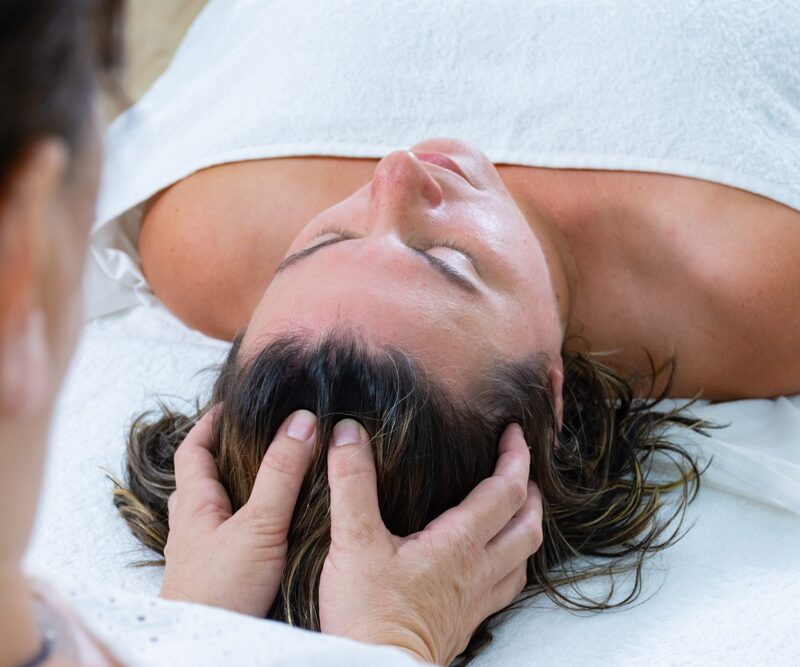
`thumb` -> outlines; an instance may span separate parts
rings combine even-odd
[[[331,500],[331,532],[332,548],[361,550],[376,540],[388,536],[380,514],[377,490],[377,479],[372,450],[367,434],[361,425],[350,419],[345,419],[335,426],[331,445],[328,454],[328,472]]]

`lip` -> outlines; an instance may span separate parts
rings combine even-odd
[[[434,152],[412,152],[418,160],[444,168],[454,173],[466,181],[466,182],[471,184],[457,163],[445,154]]]

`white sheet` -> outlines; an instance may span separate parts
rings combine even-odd
[[[475,664],[481,667],[512,667],[516,665],[657,665],[748,664],[795,665],[800,657],[800,518],[794,514],[705,486],[689,513],[690,530],[682,541],[649,563],[645,579],[651,598],[636,608],[591,616],[570,614],[542,600],[512,617],[499,629],[496,642]],[[201,386],[209,388],[212,376],[198,371],[222,359],[226,347],[139,306],[124,314],[92,321],[87,328],[58,411],[41,512],[28,562],[32,570],[56,581],[67,580],[90,586],[99,585],[153,595],[159,588],[160,570],[130,568],[127,564],[146,555],[116,516],[103,468],[120,473],[126,426],[133,414],[154,405],[153,397],[167,394],[193,400]],[[747,480],[750,494],[766,498],[775,491],[774,476],[763,476],[759,470],[792,471],[779,449],[797,461],[800,438],[798,398],[705,406],[706,416],[734,419],[735,427],[716,433],[712,448],[719,464],[710,471],[722,482],[736,477]],[[266,664],[238,641],[231,641],[230,664]],[[269,634],[280,650],[296,649],[298,635],[283,628]],[[162,652],[151,664],[181,665],[178,653]],[[361,664],[354,655],[340,663],[332,659],[320,665]],[[731,455],[740,447],[754,464]],[[224,623],[233,630],[237,617],[228,615]],[[331,657],[342,648],[332,644]]]

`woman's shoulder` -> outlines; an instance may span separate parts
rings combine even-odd
[[[701,238],[703,249],[697,253],[697,271],[709,295],[719,303],[719,331],[707,339],[712,350],[716,340],[728,341],[723,348],[731,382],[740,389],[736,394],[746,396],[775,396],[800,392],[800,357],[797,347],[800,336],[800,212],[768,199],[742,192],[742,206],[727,208],[714,227]]]
[[[574,300],[576,325],[593,350],[615,350],[621,370],[650,371],[648,353],[652,354],[658,367],[673,358],[678,365],[672,394],[686,397],[702,391],[705,397],[718,399],[800,393],[800,358],[796,350],[800,319],[800,212],[765,197],[710,181],[653,173],[596,172],[571,186],[572,201],[582,197],[597,203],[578,225],[566,228],[572,244],[580,254],[582,278]]]
[[[650,274],[658,288],[651,292],[650,308],[667,314],[671,321],[653,317],[673,332],[672,348],[678,362],[678,381],[674,392],[689,396],[701,390],[707,398],[722,399],[771,396],[800,392],[800,355],[796,354],[800,323],[800,212],[772,200],[720,184],[681,178],[687,182],[682,204],[667,196],[662,201],[665,215],[653,238],[652,253],[666,256],[662,274]]]
[[[150,200],[144,210],[139,245],[142,267],[149,284],[164,305],[189,326],[217,338],[232,339],[240,328],[245,326],[295,236],[316,214],[346,197],[367,181],[374,167],[374,161],[315,157],[257,160],[224,164],[197,172],[163,191]]]

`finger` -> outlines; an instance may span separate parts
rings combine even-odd
[[[192,521],[201,519],[209,521],[213,525],[221,523],[229,518],[231,513],[231,504],[224,487],[220,484],[218,470],[212,450],[213,421],[219,411],[220,406],[216,405],[206,412],[188,434],[176,451],[174,458],[176,490],[172,501],[173,518],[183,514]]]
[[[212,444],[212,432],[213,420],[217,411],[216,407],[205,413],[189,432],[174,454],[175,480],[177,489],[189,489],[199,481],[210,479],[218,480],[218,470],[211,450]]]
[[[487,552],[499,579],[503,577],[518,567],[520,562],[525,561],[540,548],[543,540],[542,519],[543,514],[541,496],[538,487],[531,480],[528,484],[528,496],[522,508],[509,522],[487,545]]]
[[[334,429],[332,443],[328,455],[328,474],[331,498],[331,537],[333,547],[347,549],[361,549],[376,539],[387,534],[380,513],[377,491],[377,479],[371,446],[365,431],[357,422],[347,419],[338,423]]]
[[[453,530],[461,534],[469,535],[471,539],[484,545],[496,535],[521,508],[527,497],[527,484],[530,474],[530,453],[520,427],[516,423],[507,427],[501,437],[499,448],[499,458],[493,475],[479,483],[473,491],[457,506],[448,510],[427,527],[434,530]]]
[[[519,565],[511,572],[494,586],[489,596],[487,596],[486,605],[483,610],[484,612],[484,617],[501,610],[510,605],[514,600],[524,589],[527,584],[527,564],[526,562]]]
[[[317,421],[313,413],[306,410],[298,410],[290,415],[281,426],[263,458],[249,499],[244,508],[247,513],[269,519],[271,530],[288,531],[301,485],[310,465],[315,440]]]
[[[173,491],[168,498],[167,506],[168,518],[168,526],[171,532],[175,528],[174,523],[176,514],[177,502],[177,492]]]

